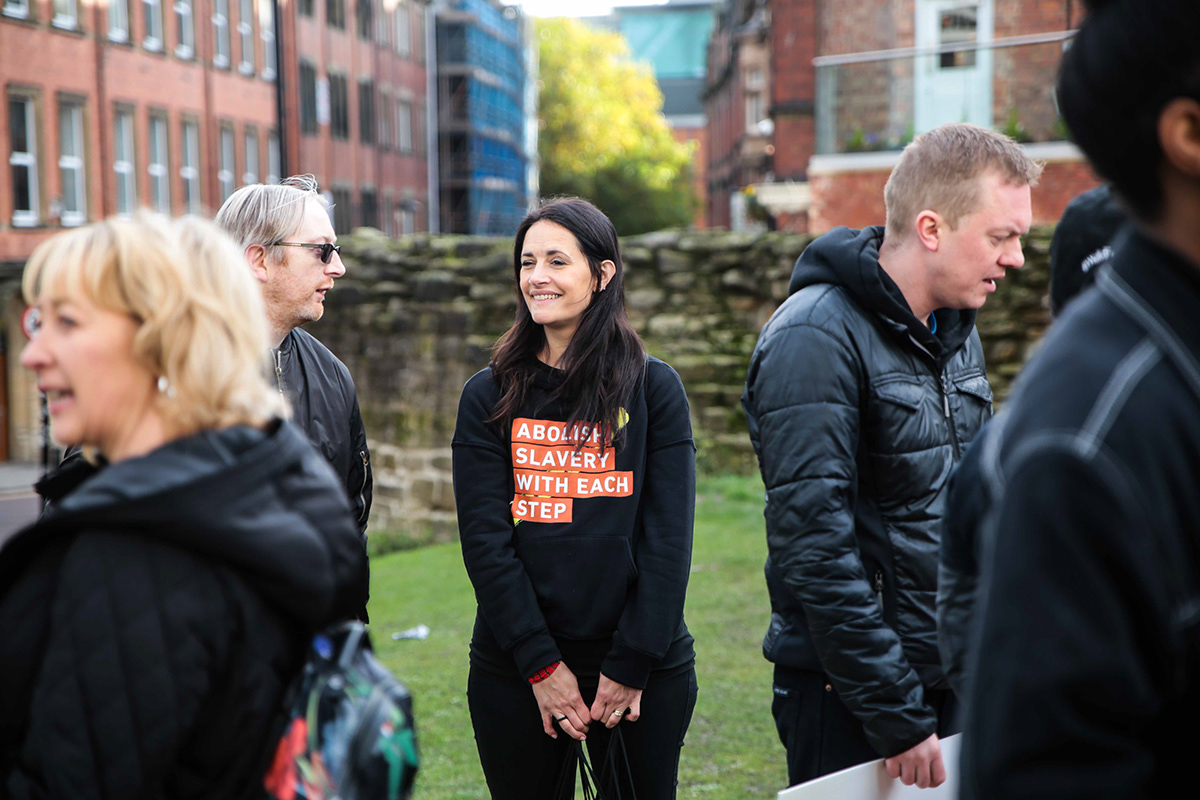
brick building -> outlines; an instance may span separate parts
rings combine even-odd
[[[821,231],[838,224],[857,226],[883,221],[882,187],[903,146],[917,134],[947,122],[968,121],[1004,131],[1026,145],[1031,155],[1047,163],[1046,174],[1033,196],[1036,222],[1054,222],[1070,198],[1097,182],[1077,150],[1068,143],[1052,97],[1058,61],[1083,13],[1082,0],[760,0],[726,0],[728,30],[722,31],[734,53],[749,32],[743,8],[761,4],[770,58],[765,80],[770,99],[766,162],[754,183],[755,171],[727,172],[725,192],[735,210],[741,196],[758,216],[783,229]],[[743,71],[740,82],[726,77],[732,89],[722,94],[718,78],[734,75],[740,56],[709,72],[712,97],[750,115],[755,99],[744,89],[752,79]],[[752,131],[717,141],[720,132],[710,124],[712,163],[730,163],[736,154],[745,164]],[[720,200],[712,206],[715,224],[738,224],[736,219],[721,220]]]
[[[30,378],[16,363],[21,345],[19,279],[26,258],[39,243],[61,229],[145,207],[171,214],[195,213],[210,216],[239,185],[275,181],[288,173],[313,172],[335,203],[335,226],[343,233],[358,225],[373,225],[395,235],[429,229],[426,112],[426,13],[419,0],[141,0],[0,0],[0,155],[9,163],[0,173],[0,461],[36,459],[37,399]]]

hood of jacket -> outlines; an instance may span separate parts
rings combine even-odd
[[[41,539],[53,533],[103,529],[150,537],[212,559],[234,569],[274,607],[305,626],[318,628],[353,615],[357,583],[365,572],[365,556],[349,504],[329,466],[291,423],[275,422],[265,430],[242,426],[203,432],[171,441],[147,455],[97,467],[82,460],[40,482],[37,489],[53,503],[44,517],[26,533]]]
[[[885,328],[901,338],[913,340],[941,363],[957,350],[969,337],[974,326],[976,313],[973,309],[937,309],[934,313],[938,328],[935,333],[915,317],[899,287],[879,264],[879,252],[883,242],[884,226],[873,226],[859,230],[842,227],[835,228],[810,243],[799,257],[793,271],[789,287],[789,296],[810,285],[836,285],[848,292],[858,304],[873,315]]]

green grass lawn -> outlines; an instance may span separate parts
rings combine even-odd
[[[761,656],[761,641],[769,614],[762,569],[766,549],[762,517],[762,483],[755,477],[702,478],[698,490],[693,564],[685,617],[696,641],[699,697],[680,762],[680,798],[769,798],[786,785],[786,767],[770,714],[771,667]],[[423,763],[416,796],[435,800],[487,798],[487,792],[476,754],[465,695],[469,642],[476,606],[457,545],[437,545],[372,559],[371,619],[375,645],[382,659],[414,693]],[[431,628],[429,639],[392,641],[390,634],[423,623]]]

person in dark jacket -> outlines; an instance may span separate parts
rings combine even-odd
[[[988,513],[988,497],[984,485],[980,459],[990,422],[967,450],[950,480],[942,531],[939,563],[937,613],[938,646],[947,679],[959,700],[965,698],[967,652],[975,625],[974,611],[980,573],[980,554],[983,548],[982,521]],[[1099,273],[1111,260],[1115,238],[1128,221],[1127,215],[1107,184],[1083,193],[1069,203],[1055,229],[1051,245],[1050,311],[1057,317],[1071,300],[1092,284]]]
[[[674,798],[680,750],[696,699],[693,641],[682,617],[690,566],[695,486],[695,455],[687,399],[680,379],[668,365],[648,356],[625,314],[621,252],[613,224],[589,202],[562,198],[546,203],[523,219],[514,241],[514,270],[519,296],[516,322],[496,344],[491,366],[468,380],[460,400],[453,442],[453,473],[463,557],[477,597],[478,611],[471,643],[468,700],[481,763],[492,797],[525,800],[574,796],[573,740],[585,740],[600,773],[611,749],[628,754],[608,791],[650,800]]]
[[[1200,6],[1191,0],[1090,2],[1089,11],[1059,70],[1058,104],[1076,143],[1128,207],[1136,224],[1115,246],[1111,265],[1097,277],[1095,288],[1072,302],[1023,374],[981,456],[989,506],[978,641],[972,650],[962,757],[964,798],[1172,797],[1194,783],[1195,721],[1200,702],[1200,496],[1196,489],[1196,466],[1200,461],[1200,153]]]
[[[327,207],[312,175],[293,176],[276,185],[248,184],[226,199],[214,221],[243,246],[245,258],[261,288],[269,325],[269,339],[277,389],[292,403],[293,419],[337,473],[354,508],[365,551],[373,484],[368,445],[353,378],[344,364],[318,340],[299,326],[322,318],[326,294],[345,271]],[[369,586],[363,585],[360,618],[366,621]]]
[[[37,487],[54,502],[38,522],[11,538],[0,552],[0,793],[13,798],[223,798],[259,795],[285,688],[297,672],[314,631],[353,614],[365,562],[350,507],[330,469],[286,417],[286,403],[267,382],[261,343],[267,332],[260,299],[235,245],[209,222],[146,215],[92,224],[52,239],[35,250],[26,267],[23,292],[38,316],[36,332],[20,357],[47,396],[53,433],[58,442],[82,445],[85,454]]]
[[[890,774],[909,785],[936,786],[945,779],[938,738],[952,729],[955,705],[938,660],[934,609],[940,521],[948,475],[991,411],[991,397],[974,315],[1008,269],[1023,266],[1020,238],[1031,225],[1030,188],[1041,171],[1009,138],[972,125],[948,125],[922,135],[906,148],[886,187],[887,226],[854,231],[839,227],[811,243],[795,265],[788,299],[765,325],[751,359],[743,401],[767,492],[765,512],[769,554],[765,568],[773,615],[762,648],[775,667],[773,714],[788,757],[789,781],[796,783],[883,756]]]

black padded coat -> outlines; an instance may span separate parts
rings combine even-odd
[[[350,506],[328,465],[291,424],[279,424],[268,432],[240,427],[178,439],[148,454],[96,470],[81,458],[42,487],[56,502],[39,522],[8,540],[0,558],[0,796],[18,798],[233,798],[258,795],[284,688],[298,669],[305,645],[316,630],[355,613],[365,562]]]
[[[968,444],[991,413],[991,397],[973,311],[937,310],[935,334],[913,316],[898,288],[877,263],[883,228],[855,231],[839,227],[810,244],[795,265],[790,296],[763,329],[751,359],[743,401],[767,492],[765,515],[769,550],[766,572],[772,607],[771,623],[763,645],[767,659],[794,669],[823,671],[863,726],[868,740],[884,757],[899,754],[936,732],[937,716],[924,702],[924,688],[946,688],[936,642],[935,606],[940,524],[948,478]]]

